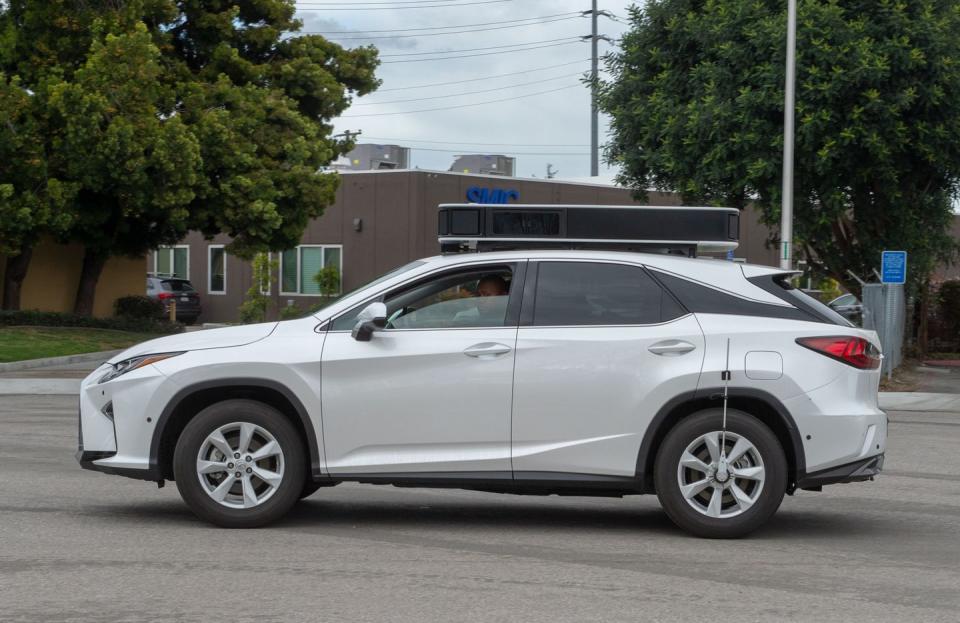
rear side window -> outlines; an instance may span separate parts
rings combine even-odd
[[[855,325],[831,308],[793,286],[790,282],[788,275],[779,274],[750,278],[750,282],[767,291],[781,299],[805,311],[817,321],[851,328]],[[853,304],[856,300],[856,296],[848,295],[851,300],[846,304]]]
[[[181,280],[165,280],[161,282],[161,286],[164,291],[183,292],[193,292],[194,290],[190,282]]]
[[[684,315],[685,311],[640,267],[615,264],[579,262],[543,262],[539,264],[533,319],[533,326],[614,325],[631,325],[659,323]]]
[[[690,312],[765,317],[809,321],[815,320],[810,314],[795,307],[787,307],[742,299],[694,282],[662,272],[653,271],[657,278]],[[789,303],[793,303],[785,299]]]

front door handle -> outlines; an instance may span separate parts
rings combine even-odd
[[[508,353],[512,350],[510,347],[499,343],[487,342],[473,345],[463,351],[465,355],[477,358],[490,358],[502,355]]]
[[[647,349],[654,354],[664,356],[678,356],[695,350],[696,346],[688,342],[681,340],[666,340],[652,345]]]

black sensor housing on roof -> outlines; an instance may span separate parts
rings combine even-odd
[[[443,253],[479,251],[529,249],[606,249],[672,253],[694,256],[699,252],[725,252],[735,249],[739,242],[739,210],[731,208],[685,207],[484,204],[441,204],[438,213],[438,237]]]

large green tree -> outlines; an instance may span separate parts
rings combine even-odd
[[[294,0],[52,0],[14,0],[0,10],[0,69],[30,92],[45,116],[46,170],[74,193],[62,211],[71,219],[66,231],[52,231],[57,238],[83,243],[85,252],[75,308],[79,313],[91,313],[96,282],[106,259],[113,255],[143,256],[152,248],[179,240],[190,229],[209,235],[224,232],[234,237],[229,251],[245,257],[262,250],[281,250],[297,243],[307,223],[332,202],[339,178],[317,171],[353,145],[332,138],[330,120],[348,107],[352,97],[376,89],[376,52],[373,48],[344,49],[318,36],[298,36]]]
[[[947,232],[960,172],[960,2],[941,0],[800,0],[797,36],[795,196],[795,245],[821,270],[856,292],[860,289],[847,270],[869,277],[884,248],[908,249],[912,277],[923,280],[937,261],[949,258],[956,248]],[[631,28],[607,62],[612,77],[601,84],[601,108],[613,117],[608,159],[621,167],[620,180],[643,194],[647,189],[676,190],[692,201],[743,206],[754,201],[770,226],[780,223],[786,13],[784,0],[651,0],[630,12]]]

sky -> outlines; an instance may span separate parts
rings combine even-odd
[[[377,72],[383,83],[378,91],[356,100],[342,117],[333,121],[337,132],[362,130],[359,143],[396,144],[412,147],[411,166],[446,171],[458,153],[489,153],[515,156],[517,177],[546,177],[547,165],[551,164],[557,179],[587,178],[590,172],[590,91],[580,80],[590,69],[590,42],[576,39],[591,32],[590,18],[578,15],[592,6],[588,0],[298,0],[298,17],[304,21],[303,31],[320,33],[346,47],[376,44],[383,63]],[[599,33],[616,40],[626,28],[627,7],[632,0],[599,0],[599,7],[620,19],[600,18]],[[600,179],[608,182],[616,173],[601,160]],[[602,146],[607,132],[606,121],[601,114],[600,141]],[[611,49],[611,45],[601,40],[600,54]]]

